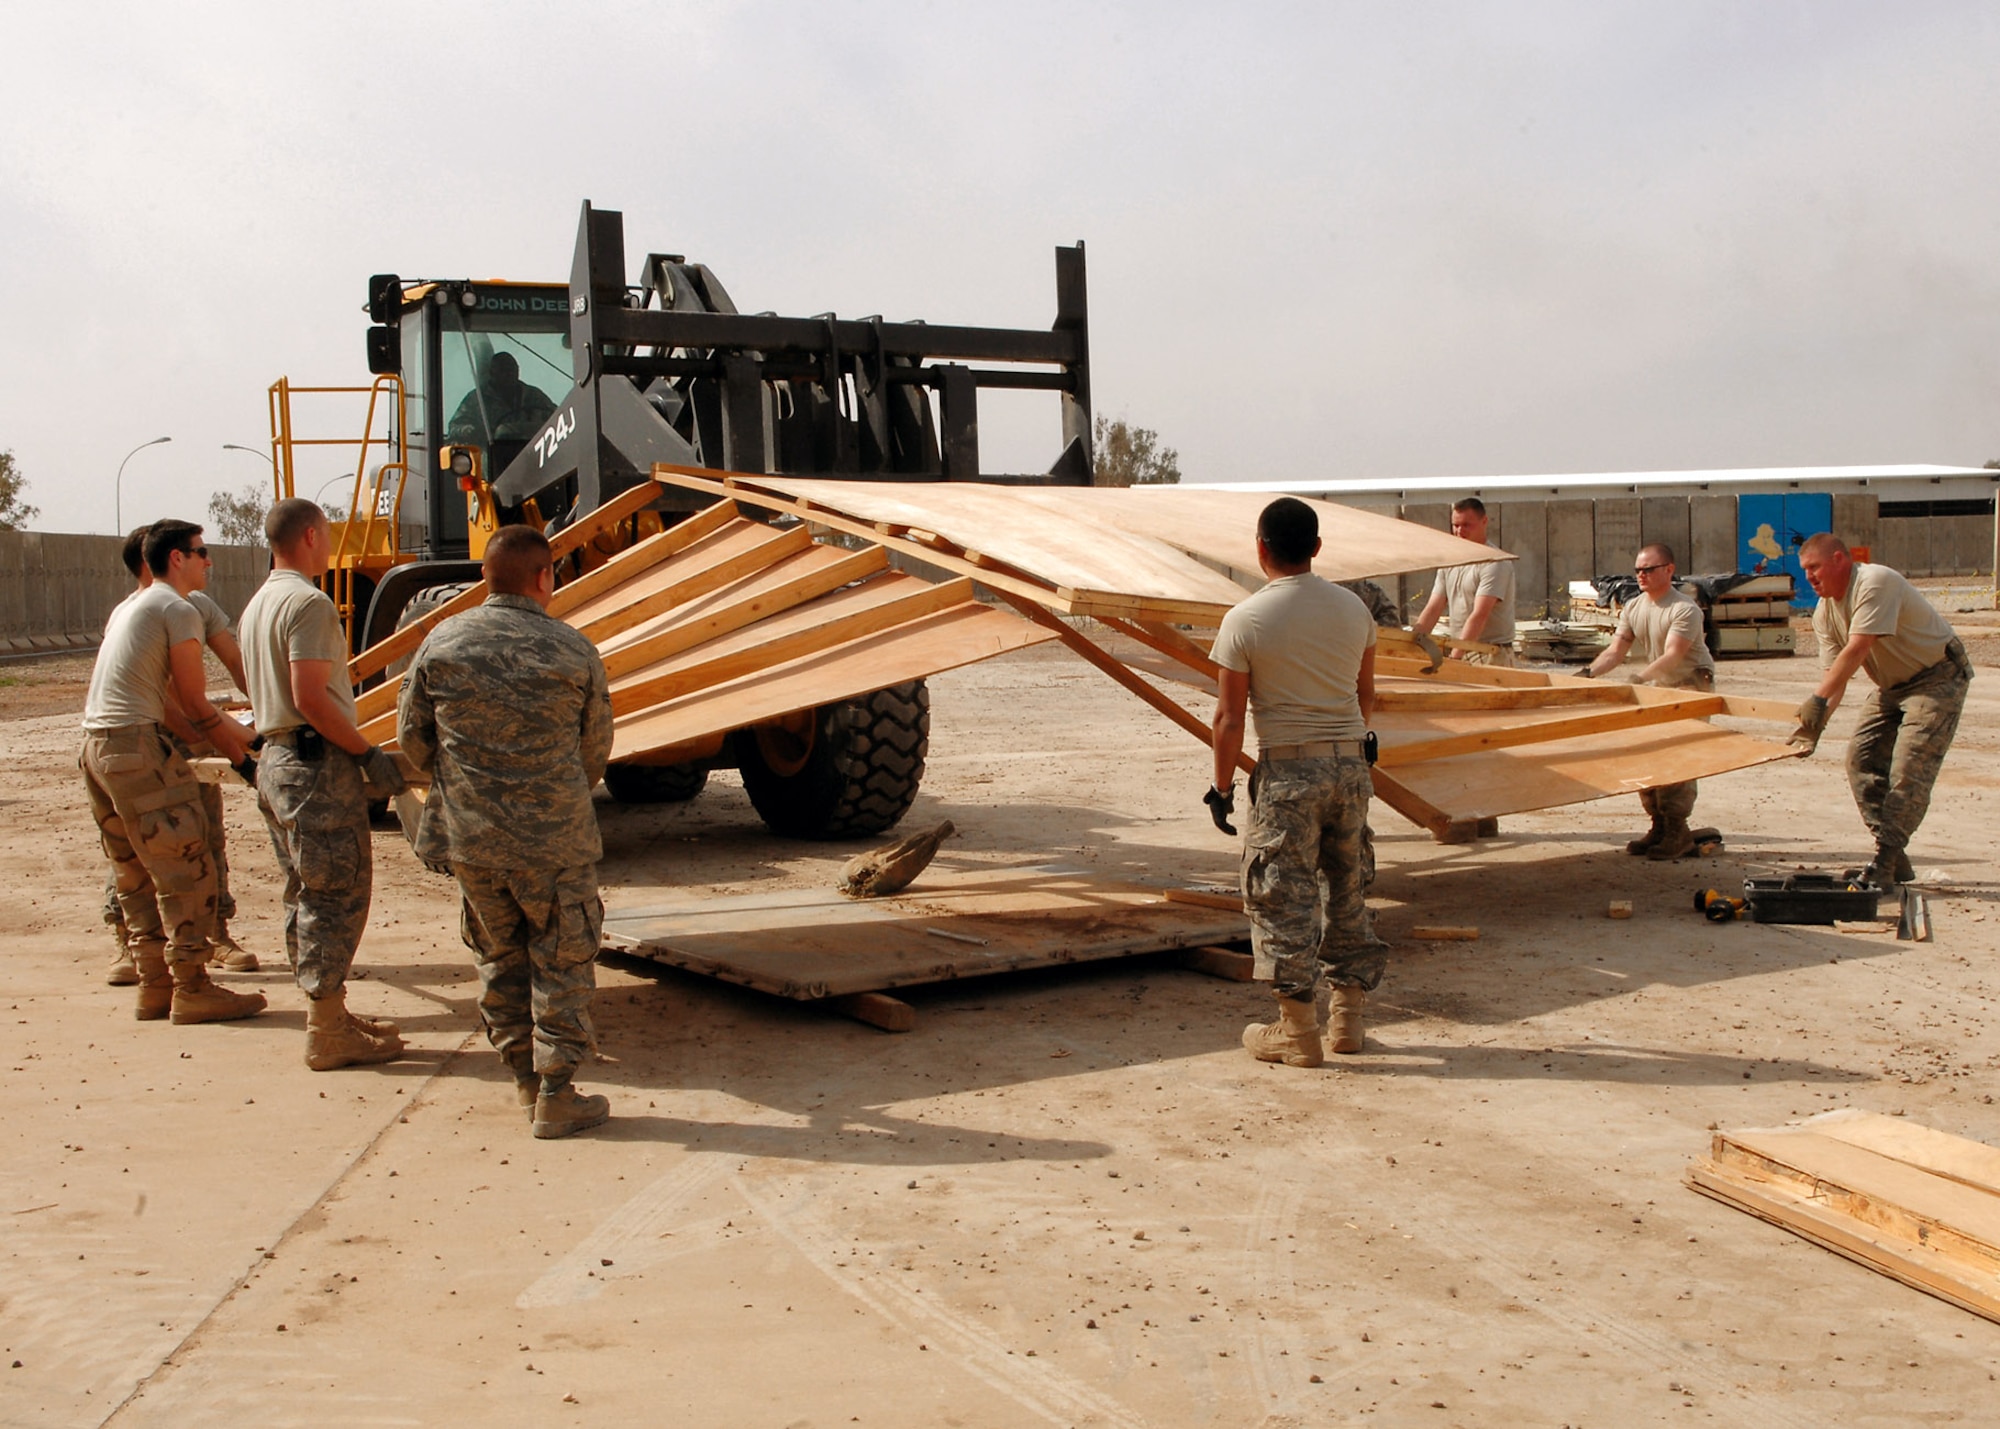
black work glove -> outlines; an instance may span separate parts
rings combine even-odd
[[[1585,665],[1575,672],[1576,678],[1591,679],[1597,678],[1593,662]]]
[[[1225,792],[1212,787],[1205,793],[1204,802],[1208,807],[1213,821],[1218,830],[1233,837],[1239,832],[1229,820],[1234,808],[1234,784]]]
[[[391,799],[408,789],[408,784],[392,756],[377,746],[371,745],[358,759],[368,795],[371,799]]]
[[[1799,725],[1786,742],[1800,749],[1802,756],[1809,756],[1814,752],[1829,719],[1828,700],[1813,694],[1802,701],[1798,711]]]
[[[231,765],[232,769],[243,779],[245,783],[255,789],[257,782],[257,764],[255,758],[250,754],[246,754],[243,759]]]

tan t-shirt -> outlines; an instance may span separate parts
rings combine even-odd
[[[1225,614],[1211,653],[1219,666],[1248,676],[1251,719],[1260,747],[1362,737],[1366,732],[1355,687],[1362,656],[1376,644],[1376,627],[1365,604],[1351,592],[1310,573],[1276,578]]]
[[[1856,563],[1845,595],[1839,601],[1821,597],[1812,615],[1823,669],[1830,666],[1853,633],[1878,636],[1862,666],[1878,687],[1886,688],[1903,682],[1945,658],[1945,647],[1955,634],[1948,622],[1901,574],[1883,565]]]
[[[327,687],[352,720],[356,703],[347,671],[348,649],[336,608],[329,597],[296,571],[274,569],[243,611],[240,641],[257,732],[268,735],[309,724],[292,699],[289,664],[294,660],[322,660],[331,662]]]
[[[1697,670],[1708,670],[1712,677],[1716,663],[1705,642],[1702,615],[1698,602],[1670,586],[1667,595],[1658,602],[1643,592],[1621,608],[1616,637],[1633,639],[1641,665],[1650,665],[1664,654],[1668,640],[1676,635],[1691,642],[1691,651],[1655,679],[1662,688],[1688,686]]]
[[[1515,637],[1515,602],[1516,580],[1513,560],[1439,568],[1434,582],[1433,596],[1443,593],[1447,601],[1447,634],[1457,637],[1471,615],[1474,603],[1479,597],[1492,596],[1498,601],[1476,639],[1481,642],[1510,647]]]
[[[205,592],[197,590],[189,593],[186,598],[202,617],[204,643],[219,633],[231,633],[232,626],[228,616],[221,606]]]
[[[197,609],[166,583],[159,581],[121,601],[109,617],[87,691],[83,728],[97,730],[165,721],[165,693],[170,679],[170,649],[175,644],[203,639],[203,619]]]

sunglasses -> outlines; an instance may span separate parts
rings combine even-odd
[[[192,558],[209,559],[209,548],[205,545],[184,548],[184,554]]]
[[[1635,566],[1634,571],[1635,575],[1646,575],[1665,568],[1664,563],[1648,565]]]

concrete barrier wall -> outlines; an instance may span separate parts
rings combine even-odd
[[[134,588],[122,561],[122,537],[0,531],[0,652],[95,647],[110,610]],[[234,620],[269,571],[268,551],[264,548],[209,545],[214,564],[209,591]]]
[[[1566,612],[1569,582],[1627,570],[1640,544],[1665,540],[1675,551],[1682,574],[1711,574],[1734,570],[1739,560],[1736,497],[1711,493],[1685,497],[1631,497],[1487,502],[1490,542],[1516,555],[1517,613],[1522,620]],[[1870,547],[1872,558],[1910,576],[1991,575],[1994,518],[1985,516],[1881,517],[1875,495],[1843,494],[1834,496],[1834,530],[1852,545]],[[1370,506],[1437,529],[1449,530],[1450,503],[1430,502]],[[1390,584],[1407,616],[1414,616],[1428,596],[1435,572],[1418,572]]]

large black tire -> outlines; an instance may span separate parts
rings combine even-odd
[[[394,628],[399,631],[423,618],[469,589],[475,583],[471,581],[450,581],[426,587],[416,592],[398,614]],[[383,672],[386,677],[393,677],[406,671],[414,659],[412,654],[390,662]]]
[[[603,782],[607,791],[616,802],[627,804],[676,803],[691,800],[701,792],[708,779],[708,766],[691,762],[665,765],[614,764],[607,767]]]
[[[928,745],[929,699],[926,682],[919,680],[818,709],[811,722],[811,746],[774,766],[767,741],[761,743],[754,729],[732,735],[733,749],[750,802],[774,833],[791,838],[833,840],[877,835],[895,826],[914,802],[924,771]]]

